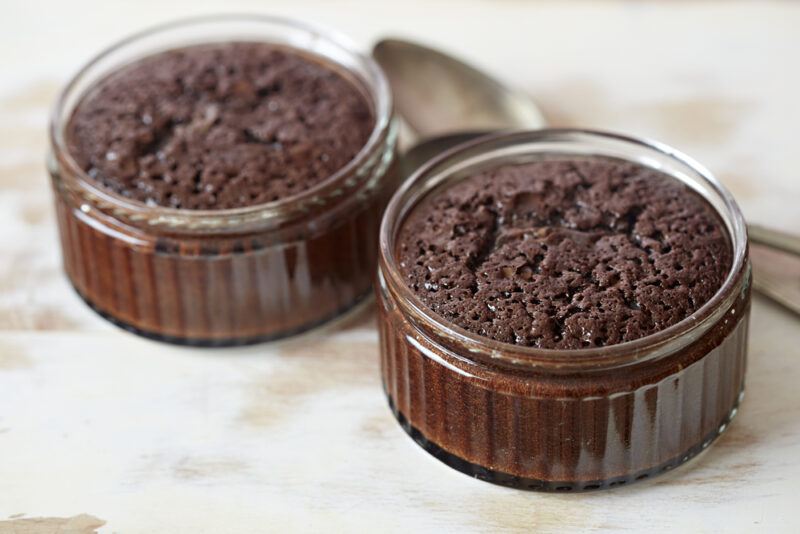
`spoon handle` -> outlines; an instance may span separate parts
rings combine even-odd
[[[751,243],[750,254],[753,265],[753,288],[757,291],[794,312],[800,315],[800,237],[756,225],[748,225],[748,231]]]
[[[800,256],[800,236],[798,236],[753,224],[748,224],[748,233],[751,242],[778,249],[793,255]]]

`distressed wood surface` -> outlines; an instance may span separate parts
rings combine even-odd
[[[526,494],[477,482],[440,464],[412,443],[391,417],[380,388],[373,311],[371,303],[331,325],[290,341],[233,350],[195,350],[161,345],[124,333],[95,316],[71,291],[62,273],[44,159],[48,108],[60,85],[85,59],[116,38],[147,25],[182,15],[224,11],[253,11],[285,14],[337,27],[365,47],[380,35],[394,34],[423,40],[467,57],[536,97],[552,124],[611,129],[658,138],[704,162],[732,190],[750,221],[800,232],[796,125],[800,123],[800,4],[788,2],[727,3],[665,2],[388,1],[110,2],[93,1],[47,2],[33,0],[4,3],[0,27],[0,446],[0,533],[242,532],[290,530],[379,531],[617,530],[767,532],[800,530],[797,490],[800,461],[800,320],[760,298],[754,299],[747,395],[738,417],[716,444],[697,459],[667,475],[629,487],[583,495]]]

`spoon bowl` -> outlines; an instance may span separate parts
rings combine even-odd
[[[392,89],[396,106],[412,135],[418,140],[459,132],[516,129],[537,129],[545,126],[545,121],[539,109],[529,97],[509,88],[485,73],[443,52],[418,44],[397,39],[383,39],[374,46],[373,56],[385,71]]]

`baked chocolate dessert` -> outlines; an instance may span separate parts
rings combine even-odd
[[[377,64],[334,37],[300,23],[263,16],[225,16],[182,21],[152,29],[114,45],[84,67],[58,98],[53,116],[50,165],[66,274],[81,297],[104,317],[135,333],[169,342],[206,346],[233,345],[269,340],[298,333],[343,313],[369,294],[377,260],[377,236],[381,214],[397,184],[394,168],[396,139],[389,88]]]
[[[246,42],[199,45],[152,55],[111,73],[82,98],[65,130],[69,151],[88,175],[109,190],[151,206],[191,209],[230,209],[276,201],[293,195],[319,183],[349,163],[364,146],[375,124],[371,106],[360,90],[340,72],[296,51],[267,43]]]
[[[500,167],[482,172],[429,195],[408,217],[398,238],[398,257],[409,286],[431,310],[464,329],[502,342],[549,349],[570,349],[606,346],[637,339],[667,328],[692,314],[720,288],[731,266],[731,245],[717,215],[704,199],[673,178],[641,165],[608,158],[574,158],[567,160],[554,159]]]
[[[462,145],[420,170],[391,201],[381,230],[378,301],[382,377],[389,403],[401,426],[419,445],[446,464],[479,479],[518,488],[549,491],[581,491],[612,487],[651,477],[689,460],[708,446],[729,425],[742,396],[746,364],[750,282],[745,224],[731,196],[701,168],[671,149],[615,134],[574,130],[543,130],[493,135]]]

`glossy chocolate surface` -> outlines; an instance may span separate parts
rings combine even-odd
[[[602,372],[577,372],[568,375],[518,371],[467,362],[457,355],[467,353],[462,346],[434,342],[409,323],[387,297],[381,297],[379,307],[383,382],[390,404],[405,430],[419,443],[450,466],[488,481],[529,490],[576,491],[605,488],[640,480],[672,468],[699,452],[723,431],[735,413],[744,387],[749,299],[749,291],[738,299],[714,328],[695,343],[657,362]]]

